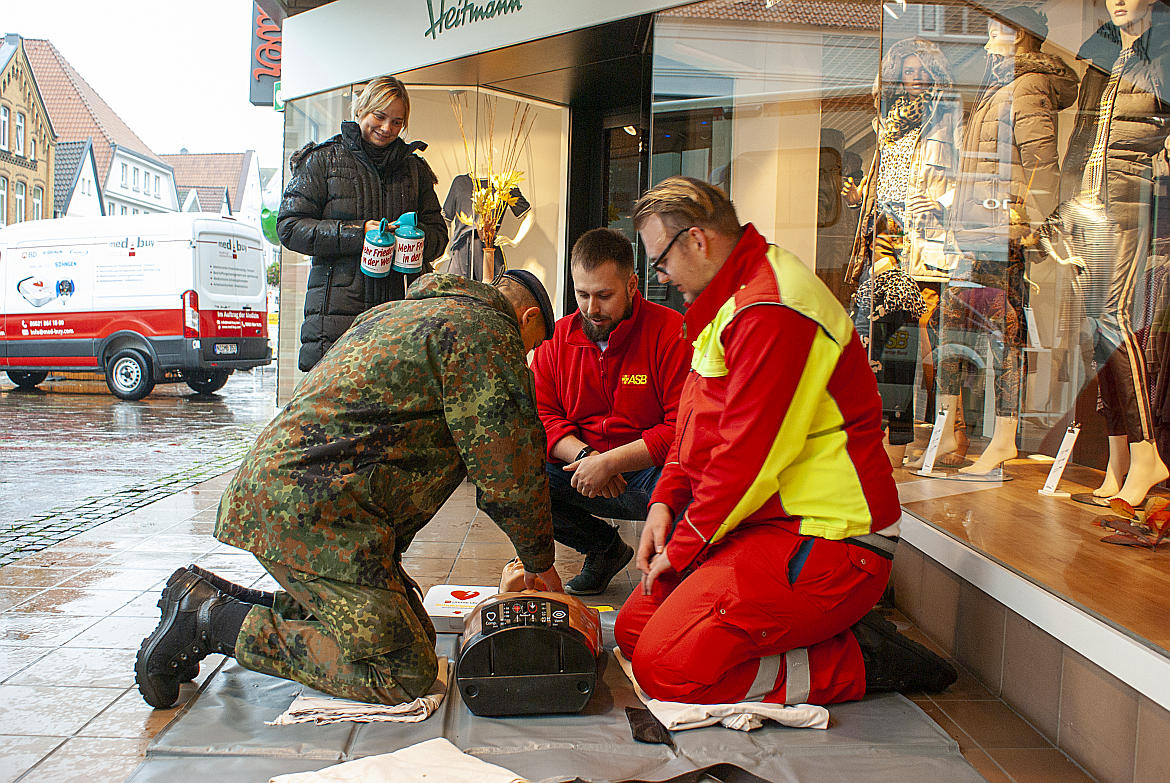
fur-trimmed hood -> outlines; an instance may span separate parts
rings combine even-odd
[[[989,65],[991,80],[1001,85],[1007,85],[1016,79],[1028,74],[1039,74],[1048,76],[1054,92],[1058,109],[1065,109],[1076,101],[1079,79],[1075,71],[1060,58],[1054,55],[1042,52],[1017,53],[1014,57],[999,57],[993,56]]]

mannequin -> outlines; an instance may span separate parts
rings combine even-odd
[[[1025,278],[1028,248],[1035,243],[1030,215],[1046,217],[1056,205],[1059,174],[1056,125],[1058,112],[1075,101],[1077,74],[1060,58],[1040,51],[1048,31],[1045,17],[1023,6],[1006,10],[988,22],[988,71],[965,128],[954,202],[947,222],[957,263],[943,298],[943,332],[940,338],[939,404],[949,407],[940,447],[942,454],[955,448],[952,418],[958,407],[963,362],[989,344],[995,365],[996,417],[991,441],[973,465],[959,469],[963,474],[984,475],[1017,455],[1016,439],[1027,284]]]
[[[472,214],[471,198],[475,185],[469,175],[462,174],[454,177],[443,206],[443,212],[451,224],[451,241],[448,250],[450,261],[446,271],[482,281],[483,245],[475,229],[462,223],[457,217],[460,212]],[[511,195],[517,198],[517,203],[509,208],[513,215],[523,219],[513,239],[497,233],[496,244],[497,250],[495,262],[497,273],[504,260],[502,247],[517,245],[531,229],[535,218],[530,204],[518,188],[514,188]],[[484,183],[487,176],[478,176],[479,183]]]
[[[1092,494],[1099,498],[1119,497],[1134,506],[1141,504],[1150,488],[1170,475],[1155,446],[1144,357],[1131,327],[1131,316],[1140,301],[1151,250],[1152,190],[1156,160],[1165,163],[1170,107],[1166,87],[1170,69],[1170,12],[1154,0],[1108,0],[1110,19],[1085,42],[1077,56],[1090,64],[1081,87],[1077,126],[1070,141],[1061,191],[1064,201],[1048,228],[1049,254],[1084,271],[1074,279],[1084,313],[1081,347],[1087,361],[1096,364],[1109,440],[1109,460],[1104,481]]]

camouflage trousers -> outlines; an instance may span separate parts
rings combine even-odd
[[[258,558],[284,590],[276,592],[273,607],[254,606],[246,617],[235,645],[236,660],[247,669],[298,682],[330,695],[369,703],[396,704],[410,701],[425,693],[436,680],[435,630],[416,592],[398,579],[381,589],[318,577]]]

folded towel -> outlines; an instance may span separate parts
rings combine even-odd
[[[437,710],[444,698],[448,683],[448,659],[441,656],[438,660],[438,675],[434,684],[428,693],[408,703],[393,705],[372,704],[335,697],[307,688],[300,692],[287,710],[273,721],[266,722],[266,725],[288,725],[298,723],[313,722],[319,725],[345,721],[360,722],[418,722],[424,720]]]
[[[829,711],[822,706],[806,704],[789,705],[743,702],[732,704],[691,704],[661,701],[648,697],[641,689],[634,676],[630,662],[624,657],[618,648],[614,648],[614,654],[635,689],[637,695],[656,718],[669,730],[678,731],[720,724],[726,727],[742,731],[748,731],[762,727],[764,719],[771,719],[783,725],[796,728],[828,728]]]
[[[281,775],[270,779],[270,783],[435,783],[528,783],[524,779],[508,770],[463,753],[445,738],[438,738],[419,743],[392,753],[377,755],[335,765],[319,771]]]

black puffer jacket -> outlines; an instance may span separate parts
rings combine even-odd
[[[362,149],[359,125],[344,121],[341,133],[319,145],[309,144],[291,157],[292,177],[283,194],[276,229],[284,247],[312,257],[301,337],[300,370],[309,371],[359,314],[379,304],[404,298],[406,288],[418,275],[391,274],[378,280],[359,272],[366,220],[393,219],[405,212],[416,211],[418,225],[425,233],[423,273],[431,271],[430,263],[442,254],[448,242],[448,231],[434,187],[438,180],[425,161],[413,153],[427,147],[419,141],[408,144],[400,138],[392,143],[389,158],[380,171]]]
[[[1163,176],[1166,156],[1165,147],[1170,127],[1170,10],[1155,2],[1151,11],[1151,27],[1133,44],[1134,54],[1127,64],[1119,84],[1109,131],[1106,172],[1098,197],[1122,228],[1132,228],[1147,215],[1152,199],[1152,180],[1155,175]],[[1085,167],[1097,134],[1099,106],[1112,69],[1121,51],[1120,32],[1110,21],[1098,29],[1080,49],[1077,57],[1091,64],[1082,81],[1075,129],[1069,143],[1061,184],[1062,201],[1074,198],[1081,192]]]

